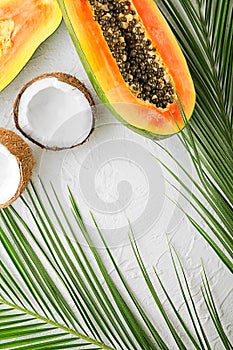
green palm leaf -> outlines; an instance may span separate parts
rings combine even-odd
[[[131,289],[102,235],[94,218],[94,222],[106,249],[106,253],[117,274],[117,282],[110,275],[99,253],[93,244],[84,224],[74,197],[70,192],[70,200],[76,224],[73,228],[66,215],[65,210],[54,190],[49,192],[42,186],[43,202],[33,183],[31,188],[28,192],[30,203],[22,198],[25,208],[31,216],[34,230],[30,228],[20,214],[12,207],[1,211],[0,241],[2,245],[1,249],[7,257],[6,262],[1,261],[0,270],[0,348],[19,349],[66,349],[70,348],[93,349],[169,349],[169,344],[165,341],[152,320],[147,316],[143,307]],[[155,272],[160,285],[173,309],[177,322],[182,327],[182,331],[177,331],[177,325],[172,322],[169,314],[165,309],[154,286],[152,278],[147,271],[135,240],[131,240],[131,245],[149,293],[153,298],[156,307],[161,313],[168,331],[170,331],[179,349],[189,349],[190,341],[196,349],[210,349],[208,337],[200,320],[185,273],[180,260],[181,275],[178,271],[177,265],[172,253],[172,261],[183,298],[194,327],[188,326],[185,319],[181,317],[156,271]],[[233,349],[221,323],[206,275],[204,274],[203,290],[207,308],[214,325],[226,349]],[[89,247],[89,252],[86,252],[76,239],[78,229],[80,229]],[[106,286],[101,284],[98,276],[102,276]],[[90,264],[90,252],[96,264]],[[189,299],[184,295],[188,291]],[[60,229],[54,229],[58,225]]]
[[[233,179],[232,175],[233,163],[232,109],[233,103],[233,70],[232,66],[233,48],[232,38],[233,34],[233,1],[216,0],[212,1],[197,0],[193,2],[186,0],[173,1],[168,0],[159,2],[159,6],[167,18],[180,44],[187,59],[195,85],[197,96],[196,106],[191,121],[187,127],[187,131],[180,134],[181,140],[188,151],[199,177],[200,183],[198,183],[183,169],[189,177],[197,191],[199,196],[193,196],[195,203],[191,202],[193,206],[208,226],[209,231],[204,231],[192,217],[188,217],[190,221],[207,241],[229,269],[233,271],[232,259],[233,255],[233,244],[232,233],[233,219],[232,215],[233,209]],[[180,183],[185,191],[190,192],[178,178],[176,180]],[[177,165],[182,168],[182,164]]]

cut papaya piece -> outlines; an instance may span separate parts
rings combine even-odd
[[[145,136],[155,139],[160,139],[180,131],[185,125],[186,121],[190,119],[195,103],[195,91],[185,58],[169,26],[153,0],[132,0],[128,1],[122,0],[57,0],[63,12],[63,16],[78,53],[93,85],[103,103],[105,103],[115,116],[128,127]]]
[[[61,22],[62,15],[56,0],[0,0],[0,91],[4,89],[16,76],[25,65],[33,54],[39,45],[55,31]]]

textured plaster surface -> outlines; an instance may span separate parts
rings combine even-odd
[[[129,244],[127,218],[131,221],[143,257],[149,273],[153,276],[153,265],[156,268],[179,311],[190,323],[175,277],[168,248],[167,239],[172,241],[184,265],[196,304],[201,313],[201,317],[212,342],[212,349],[224,349],[212,327],[211,321],[206,315],[206,311],[200,291],[201,275],[201,258],[209,276],[211,287],[227,333],[232,336],[233,327],[232,322],[233,303],[232,294],[232,277],[208,245],[200,236],[169,198],[181,205],[195,217],[195,214],[188,203],[169,185],[166,179],[175,182],[172,178],[156,160],[157,157],[171,167],[179,177],[183,176],[172,161],[158,146],[140,136],[134,134],[119,124],[101,105],[90,83],[74,49],[63,23],[55,34],[43,43],[19,75],[0,95],[0,126],[15,130],[11,113],[13,102],[18,92],[25,83],[39,74],[54,71],[61,71],[74,75],[86,84],[98,105],[98,113],[95,132],[86,144],[73,150],[56,153],[43,151],[31,143],[36,163],[33,177],[36,182],[38,174],[45,183],[51,181],[55,184],[58,193],[66,200],[66,184],[70,186],[76,197],[86,223],[96,245],[105,259],[104,248],[97,237],[89,213],[90,208],[104,233],[105,237],[129,283],[158,329],[170,343],[170,349],[177,349],[171,338],[155,306],[143,280]],[[176,154],[178,159],[194,174],[191,164],[175,136],[163,143],[170,150]],[[158,287],[158,292],[168,313],[172,315],[168,302]],[[114,277],[115,273],[113,268],[109,268],[109,273]],[[187,179],[181,178],[192,188]],[[22,210],[20,202],[15,204]],[[84,246],[83,238],[79,237]],[[22,216],[28,216],[23,211]],[[204,223],[199,220],[204,227]]]

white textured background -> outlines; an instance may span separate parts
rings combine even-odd
[[[233,304],[232,293],[232,276],[201,237],[196,232],[167,197],[171,198],[184,206],[194,215],[178,195],[165,181],[165,177],[169,177],[152,157],[151,152],[172,167],[171,161],[152,142],[132,133],[119,124],[109,113],[102,112],[98,114],[96,130],[86,145],[79,147],[72,151],[56,153],[41,151],[38,147],[31,144],[36,162],[36,167],[34,171],[34,180],[39,174],[45,182],[52,180],[57,185],[57,190],[65,194],[65,185],[69,184],[77,197],[83,216],[95,240],[92,222],[89,217],[88,208],[91,208],[104,232],[105,236],[113,251],[121,268],[127,277],[128,281],[162,334],[170,339],[171,349],[176,349],[174,342],[167,333],[158,311],[154,306],[144,283],[128,243],[127,217],[134,223],[135,233],[148,270],[152,273],[152,266],[155,266],[182,315],[186,312],[174,275],[171,262],[166,238],[171,239],[181,258],[188,275],[197,306],[201,310],[203,322],[206,326],[212,341],[212,349],[223,349],[216,334],[212,331],[211,321],[207,318],[200,291],[201,274],[201,257],[207,270],[212,289],[223,323],[228,334],[232,335],[233,328],[232,321]],[[0,95],[0,126],[15,130],[11,112],[13,102],[18,92],[27,81],[41,73],[55,71],[63,71],[74,75],[86,84],[98,104],[98,99],[95,94],[74,49],[63,23],[55,34],[42,44],[30,61],[14,81]],[[185,154],[179,152],[180,146],[177,138],[174,137],[163,143],[172,151],[182,155],[181,161],[193,171],[191,166]],[[170,311],[166,299],[160,294],[165,306]],[[101,244],[96,239],[96,243],[101,250]],[[122,202],[118,204],[119,194]],[[114,210],[114,202],[118,203]],[[178,175],[178,169],[174,168]]]

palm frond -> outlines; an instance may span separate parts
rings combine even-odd
[[[99,253],[93,244],[84,224],[74,197],[70,192],[70,201],[76,225],[71,227],[65,210],[54,189],[49,192],[42,184],[43,201],[33,184],[28,190],[29,202],[22,198],[25,208],[31,216],[31,220],[34,224],[33,231],[14,208],[1,210],[0,242],[7,257],[6,262],[2,261],[0,267],[0,308],[1,348],[18,349],[67,349],[71,348],[94,349],[161,349],[168,350],[170,346],[157,329],[156,323],[150,319],[121,271],[94,218],[94,222],[106,249],[106,253],[117,275],[117,281],[111,277]],[[197,350],[210,348],[208,339],[198,313],[180,259],[178,263],[182,268],[180,274],[172,254],[172,261],[179,286],[193,326],[189,326],[185,319],[180,315],[156,271],[157,279],[171,306],[182,331],[177,331],[177,327],[172,321],[170,314],[164,307],[154,286],[153,281],[146,268],[135,240],[131,239],[131,245],[145,284],[148,288],[148,295],[152,295],[154,301],[164,320],[164,324],[171,333],[179,349],[189,349],[190,342]],[[220,338],[227,349],[231,349],[231,344],[221,323],[210,288],[205,276],[203,288],[207,309]],[[80,229],[89,247],[88,253],[76,239]],[[95,262],[90,263],[90,252]],[[189,296],[185,297],[185,287]],[[100,283],[100,277],[106,284]],[[182,276],[185,283],[181,281]]]
[[[206,201],[194,199],[197,204],[196,209],[203,218],[203,214],[210,232],[205,232],[193,218],[189,217],[191,222],[212,247],[228,268],[232,271],[232,265],[231,261],[233,254],[232,226],[233,222],[232,216],[233,208],[233,179],[232,175],[233,163],[232,107],[233,103],[233,89],[232,85],[233,75],[232,61],[233,53],[233,44],[232,40],[233,30],[233,1],[216,0],[212,1],[204,0],[193,1],[183,0],[174,1],[168,0],[159,2],[160,7],[170,24],[180,44],[187,59],[194,82],[197,95],[196,105],[191,122],[187,125],[186,132],[180,133],[180,138],[189,153],[200,180],[200,185],[192,179],[199,196]],[[184,184],[182,183],[183,188],[186,192]]]
[[[183,167],[167,149],[160,144],[157,144],[175,163],[190,181],[194,188],[191,188],[177,175],[162,161],[156,157],[155,158],[173,178],[175,181],[181,185],[182,191],[173,183],[167,180],[170,185],[185,198],[214,235],[225,249],[229,256],[223,251],[219,245],[213,239],[210,233],[203,229],[196,220],[191,217],[183,208],[179,206],[179,209],[184,212],[184,213],[190,222],[197,230],[200,234],[209,244],[232,273],[233,269],[233,265],[231,260],[233,257],[233,253],[232,249],[233,245],[233,239],[229,232],[231,223],[231,217],[226,221],[227,218],[217,209],[214,202],[212,202],[212,207],[216,208],[214,213],[209,210],[207,204],[209,201],[208,195],[197,180]],[[216,213],[218,213],[221,220],[228,226],[228,230],[216,219]],[[196,195],[193,189],[198,190]],[[175,206],[179,204],[174,202]]]

